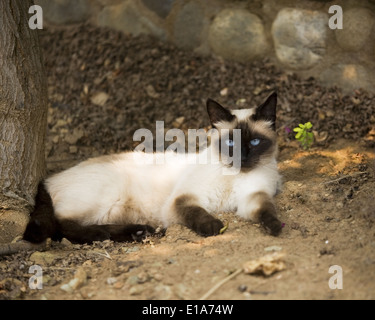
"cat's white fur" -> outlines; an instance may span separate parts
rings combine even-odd
[[[277,168],[276,151],[274,155],[268,158],[260,165],[248,172],[241,172],[235,175],[222,175],[224,165],[220,163],[212,164],[189,164],[185,155],[169,153],[173,160],[162,164],[144,164],[148,161],[141,161],[130,152],[90,159],[81,163],[76,166],[48,178],[45,185],[52,199],[55,213],[58,219],[66,219],[75,220],[83,225],[100,224],[124,224],[133,223],[168,226],[179,222],[175,210],[174,202],[177,197],[187,194],[195,196],[196,204],[213,214],[223,212],[235,212],[242,218],[256,220],[252,214],[258,209],[260,204],[256,201],[252,201],[252,195],[262,191],[271,198],[275,195],[280,183],[280,178]],[[239,120],[247,118],[252,114],[253,110],[245,110],[231,111]],[[158,156],[155,154],[140,153],[136,156],[144,158]],[[260,128],[269,125],[265,122],[259,124]],[[211,153],[211,146],[202,152]]]

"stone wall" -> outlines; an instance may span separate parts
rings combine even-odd
[[[247,62],[267,56],[284,69],[292,71],[303,77],[315,77],[328,86],[337,85],[348,93],[359,87],[375,93],[375,0],[339,0],[335,1],[313,0],[199,0],[35,0],[43,8],[44,20],[52,24],[67,25],[87,21],[100,26],[107,26],[133,35],[150,34],[166,41],[170,41],[183,49],[196,51],[200,54],[215,54],[224,58]],[[330,30],[328,23],[330,17],[329,8],[335,4],[343,8],[343,29]]]

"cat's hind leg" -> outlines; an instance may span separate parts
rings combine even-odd
[[[44,182],[39,182],[37,194],[35,199],[35,203],[34,210],[30,214],[30,219],[25,231],[24,230],[23,239],[33,243],[40,243],[48,238],[52,238],[54,240],[58,240],[56,236],[58,232],[59,226],[58,222],[55,216],[53,207],[52,200],[45,187]]]
[[[120,242],[125,241],[140,241],[149,235],[155,232],[154,228],[150,226],[138,224],[118,225],[92,225],[84,226],[73,220],[58,220],[55,215],[51,197],[47,191],[43,181],[38,185],[38,192],[36,196],[34,209],[30,215],[30,219],[23,236],[24,240],[34,243],[40,243],[49,238],[55,241],[61,241],[64,237],[75,243],[91,243],[95,241],[111,240]]]
[[[142,241],[146,237],[156,232],[155,229],[148,225],[135,224],[123,225],[95,225],[83,226],[74,221],[68,220],[63,220],[59,222],[60,226],[60,238],[64,237],[74,243],[86,243],[90,244],[94,241],[112,240],[118,242],[123,242]]]

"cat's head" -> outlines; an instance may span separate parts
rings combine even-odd
[[[230,110],[222,106],[218,103],[210,99],[207,100],[207,109],[211,123],[213,128],[217,129],[219,133],[216,143],[212,139],[211,144],[216,147],[222,161],[228,163],[225,158],[233,157],[236,153],[240,157],[237,163],[240,163],[241,171],[245,172],[268,162],[277,155],[276,133],[275,128],[276,116],[277,94],[274,93],[269,96],[265,102],[256,108],[236,110]],[[222,152],[224,148],[228,153]]]

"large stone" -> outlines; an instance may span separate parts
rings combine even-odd
[[[365,44],[368,40],[374,25],[374,16],[370,10],[363,8],[353,8],[343,12],[343,29],[339,29],[335,30],[336,39],[341,48],[348,51],[357,51],[361,49]]]
[[[318,11],[305,10],[301,9],[286,8],[280,11],[273,23],[272,28],[272,33],[277,57],[284,65],[293,69],[309,69],[318,63],[324,57],[326,50],[326,40],[329,15]]]
[[[343,64],[339,63],[339,64],[334,65],[321,73],[319,79],[324,85],[331,86],[337,86],[341,88],[343,92],[349,94],[353,92],[353,90],[361,88],[371,92],[375,92],[374,77],[364,66],[357,64]]]
[[[215,53],[225,58],[240,61],[249,61],[262,56],[267,51],[268,46],[262,21],[255,15],[244,9],[224,9],[216,16],[209,29],[209,33],[208,38],[210,46]]]
[[[43,18],[52,23],[57,24],[64,24],[75,23],[85,21],[89,17],[90,11],[88,0],[36,0],[35,3],[41,6],[43,10]]]
[[[263,55],[268,50],[268,44],[266,38],[262,21],[255,15],[244,9],[224,9],[216,16],[209,29],[208,41],[213,51],[217,54],[225,58],[240,61],[250,61]]]
[[[174,41],[177,46],[181,48],[188,49],[193,49],[199,47],[201,42],[201,35],[203,27],[204,21],[204,15],[202,7],[196,3],[190,2],[185,5],[178,13],[175,18],[173,35]]]
[[[121,31],[125,33],[131,34],[136,36],[142,34],[151,34],[161,39],[165,39],[166,35],[164,30],[159,27],[144,14],[142,12],[133,2],[125,1],[117,5],[107,6],[98,14],[97,21],[98,26],[104,26],[112,28]]]
[[[162,18],[166,18],[169,14],[172,8],[173,4],[176,0],[142,0],[143,4],[152,11],[159,15]]]

